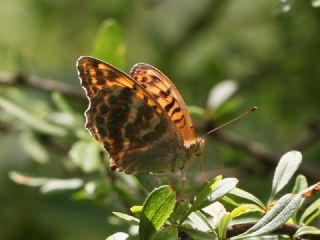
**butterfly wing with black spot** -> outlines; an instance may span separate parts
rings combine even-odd
[[[131,70],[131,77],[141,84],[148,92],[152,94],[157,101],[165,111],[175,126],[184,141],[184,145],[187,147],[195,143],[196,141],[196,134],[193,125],[192,120],[182,97],[171,81],[160,71],[154,67],[144,63],[140,63],[133,66]]]
[[[85,114],[87,119],[86,127],[97,140],[102,143],[111,156],[110,165],[111,169],[135,174],[142,173],[163,173],[176,170],[183,167],[183,163],[182,159],[186,157],[183,148],[183,141],[170,120],[154,97],[149,93],[138,83],[129,76],[109,64],[97,59],[90,57],[80,57],[77,63],[78,72],[81,84],[86,91],[89,99],[89,106]]]

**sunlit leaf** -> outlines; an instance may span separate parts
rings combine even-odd
[[[130,209],[131,213],[135,216],[140,218],[143,206],[132,206]]]
[[[261,209],[265,209],[266,208],[264,204],[256,197],[252,194],[246,191],[239,188],[234,188],[227,194],[229,195],[233,195],[244,199],[254,203],[261,207]]]
[[[102,165],[100,155],[100,147],[95,143],[90,141],[84,141],[80,140],[72,145],[71,149],[69,153],[71,158],[75,164],[76,165],[81,168],[84,172],[92,172],[98,170],[102,168]]]
[[[120,68],[124,68],[124,63],[125,47],[119,24],[115,20],[109,19],[104,21],[95,37],[94,44],[94,48],[93,55],[98,58],[102,60],[106,61]]]
[[[204,202],[212,192],[218,185],[220,181],[221,183],[222,176],[218,176],[210,183],[206,183],[205,185],[196,196],[196,197],[189,211],[189,212],[193,212],[194,211],[199,210]]]
[[[180,219],[183,217],[186,212],[190,207],[190,203],[187,199],[182,202],[177,203],[172,214],[171,213],[171,218],[174,223],[180,223]]]
[[[296,178],[295,184],[293,188],[292,193],[299,193],[304,190],[307,189],[308,185],[308,183],[306,177],[302,175],[298,175]]]
[[[40,191],[43,193],[48,193],[53,191],[57,191],[72,190],[80,188],[83,184],[82,180],[77,178],[69,179],[58,179],[50,178],[30,177],[19,173],[15,171],[10,171],[9,173],[9,177],[15,182],[19,184],[20,184],[33,187],[40,187]]]
[[[43,193],[47,193],[55,191],[59,191],[72,190],[80,188],[83,184],[83,180],[82,180],[78,178],[73,178],[75,179],[50,179],[44,184],[40,187],[40,191]]]
[[[296,151],[290,151],[283,155],[280,160],[276,168],[273,180],[272,186],[271,199],[281,190],[283,189],[283,188],[290,180],[295,173],[299,166],[302,160],[302,156],[300,152]]]
[[[312,6],[315,7],[320,7],[320,0],[312,0]]]
[[[294,236],[295,239],[299,239],[298,238],[303,236],[304,235],[320,235],[320,229],[316,228],[317,227],[307,226],[304,226],[300,227],[297,231]]]
[[[213,225],[213,226],[217,226],[222,216],[227,212],[224,206],[219,202],[215,202],[202,209],[202,211],[213,217],[212,221]]]
[[[286,194],[278,200],[272,208],[252,227],[245,233],[231,239],[238,239],[246,237],[246,238],[250,237],[257,236],[268,233],[278,228],[288,221],[288,220],[295,212],[298,208],[302,199],[302,194]]]
[[[136,218],[127,214],[122,213],[118,212],[113,212],[114,215],[126,221],[134,224],[139,223],[139,219]]]
[[[64,136],[67,134],[66,130],[62,128],[47,122],[43,119],[39,118],[31,113],[26,111],[15,104],[6,100],[2,98],[0,98],[0,107],[5,111],[20,120],[22,123],[27,125],[33,129],[39,132],[55,136]]]
[[[198,106],[188,106],[188,110],[192,117],[198,118],[199,119],[203,118],[203,117],[205,114],[205,109],[202,108]]]
[[[208,201],[205,206],[216,201],[228,193],[233,189],[235,188],[238,182],[238,179],[234,178],[227,178],[223,179],[218,183],[216,187],[208,197]]]
[[[231,221],[232,217],[231,219],[231,214],[229,212],[225,212],[227,213],[224,213],[219,222],[217,230],[219,238],[220,239],[226,239],[226,235],[227,229],[228,226]]]
[[[238,87],[236,82],[232,80],[226,80],[219,83],[212,88],[209,94],[208,99],[207,105],[208,109],[212,109],[212,110],[216,109],[221,105],[234,94]]]
[[[243,204],[238,207],[234,208],[231,213],[232,219],[236,218],[240,216],[248,213],[257,212],[263,213],[264,211],[258,206],[254,204]]]
[[[160,187],[153,190],[148,196],[143,205],[143,209],[142,209],[139,227],[139,234],[141,240],[145,240],[149,239],[154,233],[162,227],[165,222],[169,217],[175,205],[176,195],[175,191],[169,186],[164,185]]]
[[[199,211],[194,211],[196,212],[192,212],[188,217],[189,221],[190,219],[190,223],[193,227],[193,228],[197,229],[201,231],[207,232],[210,231],[214,231],[213,228],[208,221],[204,215]]]
[[[49,154],[46,148],[41,144],[32,131],[23,131],[20,135],[20,140],[21,146],[25,152],[26,153],[34,160],[39,163],[43,164],[48,162],[49,160]]]
[[[116,233],[106,238],[106,240],[124,240],[128,239],[129,235],[127,233],[121,232],[117,232],[119,233]]]
[[[305,223],[303,224],[309,225],[316,217],[320,215],[320,199],[318,199],[308,206],[303,213],[300,218],[300,224]]]

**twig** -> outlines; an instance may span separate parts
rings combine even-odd
[[[264,164],[264,165],[273,167],[277,166],[280,156],[275,155],[262,146],[262,144],[251,142],[242,138],[235,134],[228,132],[224,131],[220,131],[211,136],[221,142],[233,147],[241,151],[249,154]],[[319,170],[302,164],[298,171],[309,179],[317,182],[320,178],[320,174]],[[314,143],[319,142],[320,138],[316,138],[312,138],[314,141],[308,141],[309,145],[305,144],[303,149],[305,149],[312,146]],[[298,148],[292,148],[289,150],[301,150]],[[304,142],[307,140],[300,140],[299,142]],[[296,146],[299,144],[294,144],[291,146]]]
[[[69,85],[49,79],[44,79],[34,76],[27,77],[21,74],[12,74],[0,71],[0,85],[15,86],[20,85],[30,87],[44,91],[52,92],[53,91],[57,91],[70,97],[81,99],[85,99],[85,95],[80,90],[76,90]],[[267,166],[275,167],[277,164],[280,156],[275,155],[258,143],[248,141],[232,133],[224,131],[219,131],[212,135],[211,136],[221,142],[231,146],[241,151],[249,154]],[[294,144],[288,149],[304,150],[319,142],[320,138],[320,127],[313,125],[311,130],[310,135]],[[304,174],[308,179],[316,181],[320,180],[320,174],[318,170],[304,165],[299,168],[300,173]],[[208,122],[203,125],[203,130],[212,129],[212,123]],[[4,127],[8,128],[8,124]]]
[[[41,78],[36,76],[28,76],[21,74],[13,74],[1,71],[0,72],[0,84],[3,85],[12,86],[16,86],[20,85],[22,86],[26,86],[37,89],[50,92],[55,91],[59,92],[67,96],[73,97],[74,98],[85,99],[85,95],[84,94],[80,89],[81,88],[74,88],[71,86],[54,80]]]

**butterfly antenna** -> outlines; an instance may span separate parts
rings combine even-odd
[[[224,127],[229,124],[242,118],[252,112],[256,111],[258,108],[259,107],[255,106],[243,113],[231,120],[217,127],[212,130],[211,130],[202,136],[202,138],[206,138],[209,135]]]

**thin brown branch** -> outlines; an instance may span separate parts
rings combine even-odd
[[[211,136],[221,142],[233,147],[252,156],[260,162],[267,166],[274,168],[278,163],[280,157],[272,153],[260,144],[244,139],[237,135],[229,132],[224,131],[220,131]],[[320,178],[320,174],[319,170],[314,168],[304,165],[299,168],[299,172],[304,175],[309,179],[317,182]],[[320,138],[317,138],[312,141],[308,141],[309,143],[308,145],[304,144],[304,149],[310,147],[317,142],[319,142]],[[301,140],[298,143],[307,141],[305,140]],[[299,148],[293,148],[289,150],[299,149]],[[294,144],[291,146],[296,146],[299,144]]]
[[[85,96],[79,88],[75,89],[68,85],[60,82],[49,79],[45,79],[34,76],[25,76],[21,74],[13,74],[0,71],[0,85],[15,86],[21,85],[49,92],[56,91],[70,97],[81,99],[85,99]],[[233,147],[252,156],[267,166],[275,167],[278,163],[280,156],[274,154],[260,144],[244,139],[237,135],[226,131],[217,131],[212,137],[223,143]],[[292,144],[290,149],[304,150],[319,142],[320,138],[320,127],[312,125],[310,133],[305,139],[300,140],[296,143]],[[317,182],[320,178],[320,173],[317,169],[303,165],[299,171],[309,179]],[[205,123],[203,129],[212,129],[212,123]],[[8,125],[5,126],[7,129]]]
[[[25,75],[21,74],[14,74],[6,72],[0,71],[0,85],[13,86],[25,86],[44,91],[48,91],[50,92],[54,91],[59,92],[67,96],[80,99],[85,99],[85,95],[84,95],[83,91],[80,91],[80,88],[74,88],[71,86],[61,82],[49,79],[42,78],[35,76],[30,75],[30,76]]]

